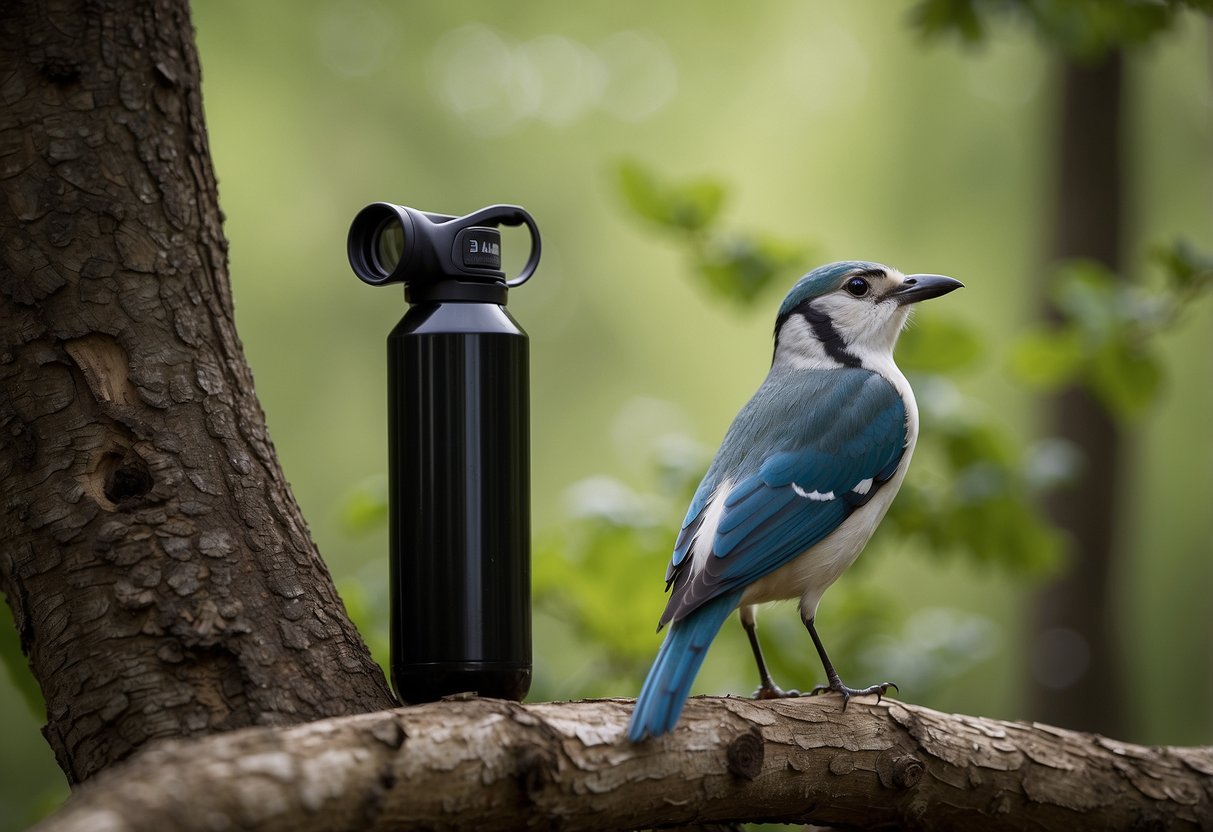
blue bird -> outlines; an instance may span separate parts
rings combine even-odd
[[[913,391],[893,360],[893,349],[913,303],[945,294],[963,286],[958,280],[938,275],[908,275],[877,263],[850,261],[821,266],[801,278],[782,301],[775,324],[773,361],[766,379],[736,417],[693,498],[674,547],[665,579],[670,596],[657,628],[670,627],[641,691],[627,731],[632,742],[672,731],[709,646],[728,616],[737,608],[753,652],[761,681],[758,698],[789,696],[774,684],[763,659],[755,625],[755,604],[799,598],[799,611],[824,667],[828,684],[817,686],[810,694],[832,691],[842,696],[844,709],[851,696],[885,693],[893,684],[886,682],[857,690],[844,685],[828,657],[813,623],[822,594],[858,556],[888,509],[904,478],[918,435],[918,413]]]

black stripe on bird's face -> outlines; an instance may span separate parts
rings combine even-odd
[[[776,323],[773,362],[779,348],[779,336],[786,322],[794,315],[801,315],[809,326],[816,340],[822,344],[827,356],[842,366],[855,368],[862,367],[861,359],[847,349],[847,345],[835,328],[828,315],[812,306],[812,301],[806,301],[778,318]]]

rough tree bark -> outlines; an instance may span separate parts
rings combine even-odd
[[[1070,685],[1047,684],[1037,675],[1029,676],[1032,716],[1043,721],[1079,729],[1118,735],[1124,731],[1123,677],[1112,583],[1117,552],[1116,534],[1125,514],[1120,510],[1125,469],[1124,434],[1111,413],[1085,387],[1073,386],[1058,393],[1049,403],[1052,431],[1075,447],[1083,463],[1077,479],[1064,489],[1049,495],[1047,509],[1052,520],[1066,535],[1069,544],[1066,572],[1036,596],[1032,617],[1034,657],[1046,665],[1064,665],[1063,673],[1085,659],[1086,665]],[[1099,262],[1115,273],[1120,273],[1124,195],[1124,158],[1121,135],[1124,59],[1117,51],[1092,66],[1064,62],[1058,116],[1057,192],[1049,227],[1056,228],[1052,256],[1058,260],[1082,258]],[[1087,656],[1073,655],[1081,642]]]
[[[82,781],[157,738],[196,735],[253,725],[282,725],[394,705],[383,677],[345,613],[277,463],[234,324],[220,214],[202,110],[199,68],[186,0],[63,0],[0,3],[0,421],[3,512],[0,516],[0,582],[48,707],[46,736],[70,782]]]
[[[250,729],[196,741],[164,743],[88,783],[36,832],[159,832],[240,828],[289,832],[418,829],[521,829],[605,830],[757,820],[871,829],[1004,830],[1213,829],[1213,749],[1147,748],[1044,726],[949,715],[888,700],[878,704],[855,700],[843,714],[832,697],[758,702],[738,699],[693,699],[674,734],[636,746],[624,741],[631,700],[519,705],[498,700],[468,699],[330,720],[286,729]],[[192,792],[208,795],[204,808],[182,798]]]

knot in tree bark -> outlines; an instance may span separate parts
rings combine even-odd
[[[727,747],[726,754],[727,769],[734,775],[744,780],[754,780],[761,772],[765,752],[763,739],[758,731],[752,730],[734,738]]]
[[[115,504],[134,498],[141,497],[149,492],[154,485],[153,477],[145,460],[130,448],[124,455],[108,454],[104,466],[104,481],[103,492],[106,498]]]
[[[903,753],[900,749],[891,748],[880,754],[877,759],[876,768],[880,781],[885,787],[903,790],[915,787],[921,781],[925,771],[925,764],[918,758],[912,754]]]
[[[526,745],[517,750],[517,766],[515,776],[522,794],[529,803],[536,803],[544,789],[557,778],[557,763],[550,751],[536,745]]]

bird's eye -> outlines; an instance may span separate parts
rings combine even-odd
[[[863,297],[869,292],[870,288],[868,281],[863,278],[857,277],[851,279],[846,283],[845,287],[848,292],[855,297]]]

